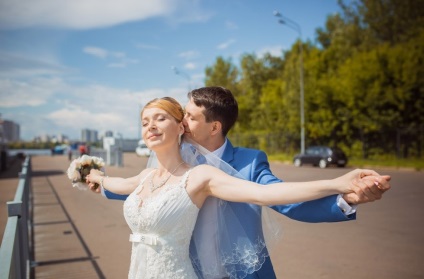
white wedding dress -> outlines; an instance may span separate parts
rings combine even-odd
[[[183,175],[179,183],[166,185],[157,193],[143,200],[137,195],[146,179],[152,175],[152,172],[145,177],[140,183],[136,190],[127,198],[124,204],[124,216],[132,232],[130,239],[132,242],[132,248],[130,268],[128,278],[134,279],[149,278],[172,278],[197,279],[196,275],[189,257],[189,247],[192,234],[195,225],[199,210],[190,198],[185,188],[190,170]]]

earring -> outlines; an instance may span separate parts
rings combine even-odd
[[[178,145],[181,145],[182,134],[179,134],[178,139]]]

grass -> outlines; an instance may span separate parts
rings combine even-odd
[[[397,168],[395,169],[407,168],[412,169],[418,171],[424,171],[424,159],[413,158],[409,159],[400,159],[395,157],[389,156],[383,157],[377,157],[368,159],[354,158],[349,158],[348,167],[368,168],[373,167],[373,168],[384,167]],[[293,155],[284,154],[275,154],[269,155],[269,161],[279,161],[283,162],[292,163],[293,161]]]

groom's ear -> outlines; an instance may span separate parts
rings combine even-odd
[[[222,126],[221,122],[217,121],[214,121],[212,125],[212,135],[214,135],[218,133],[221,133],[222,127]]]

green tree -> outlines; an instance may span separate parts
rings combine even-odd
[[[238,69],[231,61],[218,57],[214,66],[206,68],[206,85],[219,85],[227,87],[234,93],[239,103],[240,110],[238,123],[234,132],[239,137],[249,134],[251,138],[240,144],[253,147],[268,148],[271,142],[281,145],[299,147],[300,132],[299,59],[301,45],[303,50],[306,144],[320,144],[337,145],[352,155],[361,155],[365,157],[382,153],[390,153],[405,157],[412,156],[423,156],[421,151],[424,138],[424,66],[424,43],[423,0],[353,0],[347,5],[341,0],[342,14],[329,15],[323,28],[316,29],[316,44],[298,41],[280,57],[274,57],[268,54],[260,58],[253,54],[242,55]]]
[[[373,37],[374,37],[380,42],[387,42],[392,45],[401,42],[407,41],[412,37],[416,37],[424,25],[424,1],[420,0],[358,0],[353,3],[358,8],[358,12],[361,23],[368,27]]]

